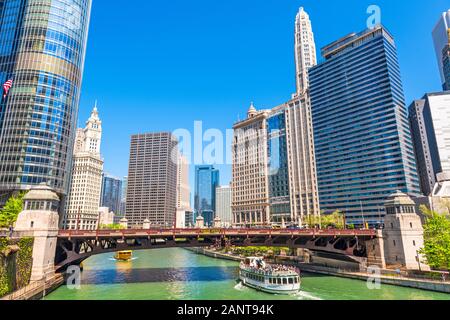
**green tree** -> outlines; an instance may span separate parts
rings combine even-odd
[[[122,226],[119,224],[112,224],[108,225],[100,225],[100,229],[107,230],[118,230],[122,229]]]
[[[426,217],[426,222],[424,225],[424,248],[419,252],[426,257],[427,262],[430,267],[434,269],[450,269],[450,221],[448,215],[433,211],[422,205],[421,210]]]
[[[322,228],[328,228],[330,227],[340,229],[344,229],[345,227],[345,219],[343,213],[338,210],[331,214],[325,215],[322,216],[321,221]]]
[[[8,227],[13,225],[17,220],[19,213],[23,210],[23,206],[24,202],[23,199],[26,193],[21,192],[20,194],[14,195],[8,199],[4,207],[0,212],[0,227]]]

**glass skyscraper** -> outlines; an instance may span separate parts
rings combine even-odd
[[[434,45],[441,78],[443,85],[444,90],[450,90],[450,68],[449,64],[450,56],[450,9],[447,11],[442,13],[432,33]]]
[[[291,214],[289,186],[289,176],[286,131],[286,118],[284,106],[283,108],[274,109],[267,119],[268,141],[268,164],[269,168],[268,172],[270,212],[271,222],[277,224],[291,222]]]
[[[195,169],[195,196],[194,200],[195,208],[195,216],[202,216],[204,219],[205,226],[212,226],[215,218],[216,198],[216,189],[220,184],[220,176],[219,171],[212,166],[207,165],[205,166],[197,166]]]
[[[105,174],[103,174],[101,196],[101,202],[100,207],[108,207],[110,211],[111,211],[118,215],[122,215],[121,209],[122,191],[122,180],[118,178]]]
[[[357,34],[353,33],[323,48],[321,53],[326,61],[310,69],[310,88],[320,203],[321,209],[328,213],[338,210],[346,214],[348,224],[361,225],[365,222],[372,225],[382,222],[384,215],[384,202],[388,196],[398,190],[414,195],[420,195],[420,187],[405,103],[400,72],[394,40],[390,33],[380,25]]]
[[[45,183],[63,196],[67,194],[68,190],[72,154],[76,128],[76,123],[87,40],[91,6],[91,0],[1,0],[0,5],[0,78],[1,85],[7,80],[12,80],[13,84],[8,96],[0,102],[0,205],[14,190],[27,190],[33,185]]]

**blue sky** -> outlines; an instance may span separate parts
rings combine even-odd
[[[179,128],[193,129],[194,121],[201,120],[204,128],[229,129],[239,116],[244,117],[250,103],[254,101],[257,108],[271,108],[288,100],[295,89],[293,36],[295,15],[301,5],[310,14],[317,47],[321,47],[351,32],[365,30],[367,17],[366,10],[370,4],[381,6],[383,23],[396,38],[407,104],[427,92],[441,90],[440,80],[431,36],[431,32],[441,13],[450,7],[449,0],[414,1],[386,0],[345,0],[341,1],[323,0],[229,0],[225,1],[209,0],[129,0],[123,5],[112,5],[110,1],[94,0],[78,125],[83,125],[98,98],[100,115],[103,121],[103,140],[102,151],[105,161],[105,170],[113,175],[122,176],[127,175],[130,134],[158,131],[172,131]],[[229,183],[231,172],[229,166],[219,166],[222,184]]]

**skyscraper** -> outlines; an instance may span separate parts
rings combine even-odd
[[[317,64],[316,49],[312,27],[312,25],[308,14],[304,11],[303,7],[301,7],[296,17],[295,26],[295,54],[296,74],[297,96],[302,94],[309,88],[309,83],[308,70]]]
[[[216,189],[220,183],[220,177],[219,170],[215,169],[214,166],[208,165],[204,165],[200,166],[196,166],[195,171],[195,195],[194,199],[195,203],[195,207],[194,208],[196,217],[202,216],[204,219],[205,226],[213,226],[215,216],[216,198]]]
[[[190,196],[189,172],[189,164],[188,160],[185,156],[180,154],[178,159],[177,170],[177,208],[184,209],[188,211],[191,210]]]
[[[116,215],[122,215],[121,209],[122,191],[122,180],[118,178],[108,174],[103,173],[102,184],[101,198],[100,207],[106,207]]]
[[[62,227],[66,229],[89,230],[93,230],[97,228],[98,221],[102,181],[103,161],[100,155],[100,151],[102,131],[102,123],[99,117],[97,107],[94,107],[84,129],[77,129],[76,142],[73,159],[73,166],[69,196],[66,205],[66,210],[62,216]]]
[[[228,186],[221,186],[216,188],[216,217],[220,218],[222,227],[230,227],[232,224],[232,211],[231,207],[232,201],[232,189]]]
[[[3,0],[0,6],[0,80],[2,84],[9,79],[14,81],[7,97],[1,100],[0,107],[0,205],[15,190],[27,190],[32,186],[43,182],[57,191],[61,196],[65,196],[68,191],[79,101],[86,47],[91,6],[91,0],[54,0],[50,1],[32,0]]]
[[[449,63],[450,29],[450,8],[448,11],[443,13],[439,19],[432,33],[438,64],[442,82],[444,90],[450,90],[450,70]]]
[[[190,166],[187,158],[183,155],[179,154],[177,166],[177,205],[176,224],[177,228],[184,228],[193,225],[193,220],[189,219],[192,214],[190,199],[191,195],[190,193],[189,174],[189,170]]]
[[[175,136],[170,133],[162,132],[164,133],[153,133],[133,135],[131,139],[129,167],[126,204],[126,216],[129,226],[138,228],[142,227],[144,220],[148,219],[152,225],[162,227],[173,227],[175,222],[177,199],[177,174],[178,142]]]
[[[390,33],[380,25],[373,29],[351,34],[323,48],[322,54],[326,61],[310,69],[310,90],[320,202],[321,209],[328,213],[338,210],[346,213],[349,223],[361,226],[364,222],[372,224],[381,223],[384,215],[384,202],[388,196],[397,190],[414,195],[420,195],[420,186],[411,136],[394,40]]]
[[[233,127],[234,133],[232,148],[232,199],[233,225],[240,227],[255,225],[259,226],[270,225],[270,215],[268,181],[268,157],[267,120],[270,110],[257,111],[252,102],[247,114],[247,119],[235,123]]]
[[[257,111],[252,104],[249,110],[247,119],[234,125],[235,137],[233,148],[233,215],[234,223],[238,226],[270,224],[280,226],[304,224],[304,217],[308,215],[318,215],[320,211],[318,193],[313,134],[309,93],[309,69],[316,64],[316,52],[313,33],[308,14],[301,7],[295,21],[295,56],[297,92],[291,100],[270,110]],[[268,166],[264,170],[261,166]]]
[[[411,105],[409,111],[409,116],[416,154],[419,175],[421,182],[422,191],[427,197],[431,194],[437,182],[437,175],[442,172],[450,172],[450,93],[446,92],[426,94],[422,99],[414,101]]]

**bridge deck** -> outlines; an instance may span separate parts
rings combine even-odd
[[[122,238],[145,237],[162,237],[173,236],[177,237],[208,236],[212,237],[229,236],[269,236],[276,237],[280,236],[307,237],[375,237],[377,234],[376,230],[371,229],[363,230],[348,230],[326,229],[322,230],[316,229],[233,229],[161,229],[137,230],[130,229],[126,230],[101,230],[91,231],[59,230],[58,238],[79,238],[118,237]]]

